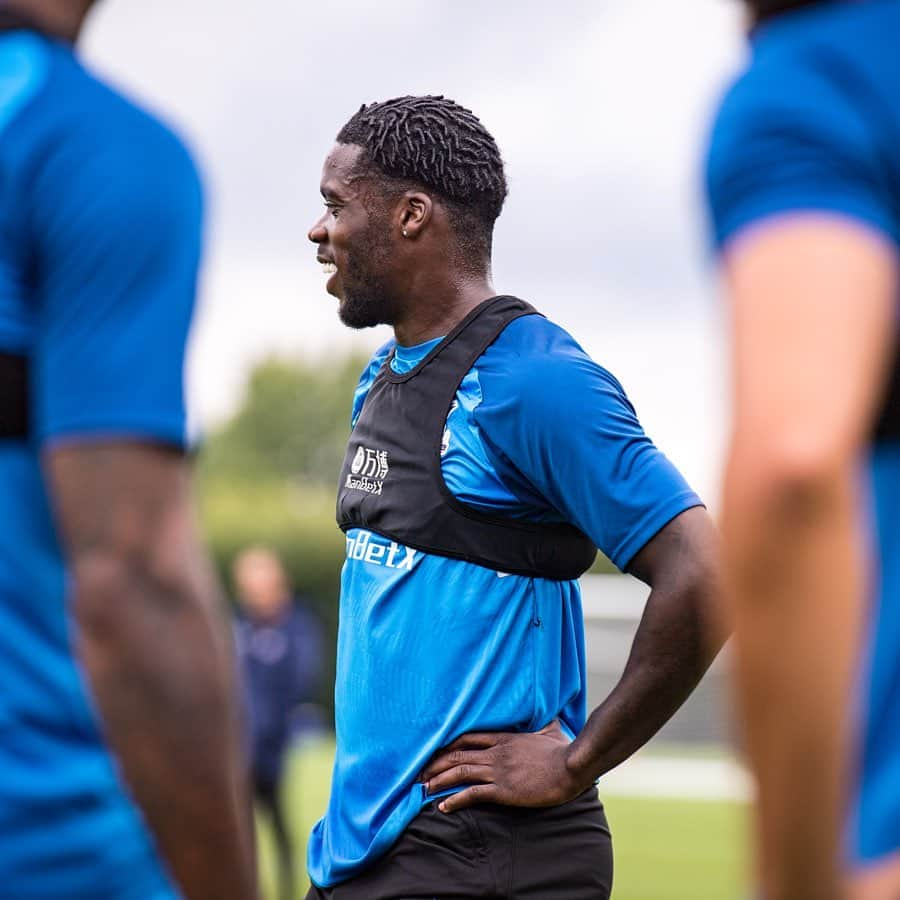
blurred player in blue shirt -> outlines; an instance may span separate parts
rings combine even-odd
[[[897,348],[900,284],[900,1],[806,2],[747,0],[752,19],[750,64],[726,95],[718,115],[708,161],[708,195],[732,308],[734,336],[734,424],[725,485],[723,520],[736,627],[737,671],[748,753],[759,781],[760,868],[766,895],[774,900],[827,900],[841,896],[842,867],[850,870],[853,896],[895,900],[900,894],[900,396]],[[846,851],[838,850],[842,823],[846,823]]]
[[[507,193],[503,164],[494,139],[471,112],[442,97],[404,97],[364,107],[345,125],[325,163],[321,187],[326,210],[310,232],[344,323],[357,329],[387,322],[395,337],[376,353],[359,384],[337,508],[348,548],[342,576],[336,695],[337,753],[329,808],[309,841],[310,898],[341,900],[412,897],[551,897],[555,900],[606,900],[612,879],[611,841],[593,781],[647,741],[689,695],[711,660],[711,631],[706,615],[715,580],[714,537],[706,511],[675,468],[645,435],[619,382],[587,355],[569,334],[514,297],[495,296],[490,271],[492,232]],[[652,590],[625,674],[607,700],[588,719],[582,612],[577,577],[589,567],[599,545],[616,564],[650,583]]]
[[[228,636],[191,511],[182,376],[185,343],[192,314],[201,237],[201,190],[196,170],[180,142],[160,123],[85,71],[72,49],[90,4],[88,0],[21,0],[0,4],[0,684],[0,895],[18,900],[203,900],[254,897],[247,796],[243,785]]]

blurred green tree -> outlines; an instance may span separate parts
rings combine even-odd
[[[232,420],[211,436],[205,449],[201,466],[201,477],[227,477],[247,481],[285,479],[296,484],[336,485],[348,434],[353,393],[366,360],[357,356],[349,356],[335,362],[325,363],[271,359],[261,363],[251,375],[243,404]]]
[[[230,566],[236,554],[249,545],[266,545],[281,557],[294,590],[304,595],[331,635],[328,663],[322,679],[321,701],[327,709],[332,705],[333,668],[340,572],[346,545],[335,521],[334,507],[337,481],[350,428],[349,422],[354,390],[367,359],[352,356],[324,362],[271,359],[262,362],[251,374],[241,407],[229,421],[208,435],[197,463],[200,516],[213,559],[229,592],[232,588]]]

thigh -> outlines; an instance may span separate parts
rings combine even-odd
[[[487,852],[469,813],[445,814],[438,811],[435,804],[428,804],[413,821],[387,854],[362,874],[332,888],[311,888],[306,900],[469,900],[493,898],[499,900]]]
[[[509,895],[520,900],[608,900],[612,890],[613,859],[611,835],[602,805],[598,798],[596,788],[562,806],[525,812],[517,823],[510,869]]]

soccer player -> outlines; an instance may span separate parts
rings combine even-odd
[[[759,782],[758,823],[760,871],[766,897],[776,900],[825,900],[841,896],[842,861],[859,896],[896,900],[900,895],[900,401],[897,350],[900,229],[900,1],[801,2],[752,0],[752,61],[725,98],[716,123],[708,163],[708,192],[732,310],[734,351],[734,422],[725,483],[723,526],[736,632],[737,676],[748,755]]]
[[[235,709],[229,634],[193,519],[186,448],[182,371],[200,250],[201,194],[197,173],[182,145],[166,128],[87,72],[72,52],[90,0],[20,0],[0,4],[0,684],[0,895],[17,900],[248,900],[255,896],[249,810]]]
[[[395,337],[374,355],[356,390],[351,437],[339,486],[338,519],[346,534],[347,557],[342,577],[336,696],[337,750],[330,805],[309,841],[310,898],[337,900],[426,897],[551,897],[557,900],[608,898],[612,876],[611,842],[594,781],[647,741],[689,695],[712,659],[714,637],[707,613],[715,580],[715,534],[699,498],[645,435],[618,381],[588,357],[572,337],[517,298],[495,295],[490,272],[493,227],[508,191],[497,143],[472,113],[444,97],[401,97],[363,107],[342,128],[324,166],[321,188],[327,208],[310,232],[344,323],[355,329],[389,323]],[[648,582],[652,590],[625,673],[609,697],[585,725],[585,657],[578,577],[589,567],[599,546],[620,566]],[[442,764],[427,765],[436,752],[462,737]]]

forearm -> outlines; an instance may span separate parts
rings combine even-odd
[[[785,479],[760,477],[736,460],[730,468],[726,484],[723,528],[734,620],[736,679],[747,754],[758,781],[757,825],[761,870],[767,897],[777,900],[826,900],[837,895],[846,757],[846,715],[851,695],[863,586],[863,561],[857,532],[852,472],[796,485]]]
[[[633,643],[629,659],[621,679],[603,703],[594,710],[572,747],[570,758],[571,766],[596,778],[618,765],[646,743],[677,711],[697,685],[721,646],[722,634],[713,624],[714,580],[705,575],[671,587],[657,587],[651,593]]]
[[[218,608],[214,584],[201,563],[188,573],[176,569],[162,576],[150,570],[98,558],[76,567],[74,607],[78,624],[78,649],[98,707],[106,736],[120,764],[124,778],[146,818],[164,858],[187,900],[246,900],[255,896],[250,808],[240,751],[229,637]]]
[[[674,714],[698,683],[721,645],[724,634],[717,612],[719,576],[716,532],[704,508],[697,506],[680,513],[652,537],[631,561],[628,569],[652,587],[623,676],[604,703],[593,712],[580,734],[570,744],[555,721],[535,734],[467,734],[435,756],[422,774],[430,794],[459,785],[471,785],[440,803],[441,810],[450,811],[478,802],[495,802],[523,806],[557,805],[569,801],[644,744]]]

